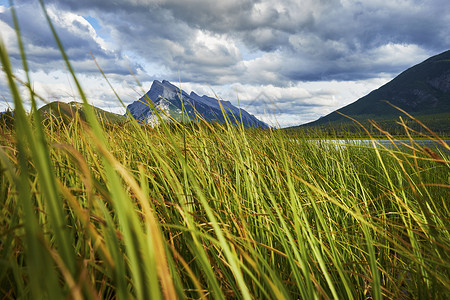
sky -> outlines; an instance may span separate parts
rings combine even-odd
[[[450,49],[450,7],[447,0],[296,0],[269,0],[265,1],[243,0],[209,1],[205,0],[45,0],[45,7],[91,104],[115,113],[125,113],[125,108],[121,104],[93,61],[93,56],[126,106],[149,90],[153,80],[168,80],[189,93],[193,91],[227,100],[272,125],[284,127],[307,123],[351,103],[386,83],[406,69],[432,56]],[[45,19],[42,8],[37,0],[16,0],[15,4],[35,92],[48,101],[80,101],[79,97]],[[10,56],[17,78],[25,78],[11,16],[9,1],[0,0],[0,36]],[[0,77],[0,111],[12,105],[8,86],[3,73]],[[25,87],[21,87],[24,98],[28,98]]]

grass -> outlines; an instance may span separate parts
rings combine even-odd
[[[121,126],[99,124],[79,84],[80,99],[84,102],[87,124],[77,115],[68,123],[51,117],[43,123],[35,108],[26,114],[9,62],[7,50],[1,43],[0,58],[14,98],[15,126],[1,131],[0,148],[0,295],[2,299],[31,298],[120,299],[229,298],[262,299],[382,299],[445,299],[450,292],[449,265],[450,234],[448,201],[450,193],[449,146],[441,141],[444,150],[423,148],[414,142],[411,147],[341,146],[273,130],[244,129],[227,123],[214,125],[202,122],[164,124],[154,129],[131,121]],[[34,106],[34,93],[30,88],[30,98]],[[434,140],[440,138],[425,130]]]

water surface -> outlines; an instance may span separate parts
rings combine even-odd
[[[355,139],[351,140],[339,139],[328,139],[324,142],[334,145],[340,145],[344,146],[349,145],[364,146],[373,147],[372,140],[368,139]],[[397,139],[392,141],[388,139],[375,139],[375,144],[378,148],[383,146],[388,148],[392,148],[395,146],[400,147],[398,148],[407,147],[404,145],[411,145],[411,141],[408,139]],[[412,142],[422,147],[427,147],[433,149],[447,150],[441,145],[437,141],[429,139],[416,139]],[[443,139],[444,142],[450,145],[450,139]]]

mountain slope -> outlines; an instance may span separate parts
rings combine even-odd
[[[252,127],[269,128],[266,124],[260,121],[255,117],[244,110],[235,107],[228,101],[220,100],[206,96],[200,96],[193,92],[189,94],[178,88],[166,80],[160,81],[155,80],[146,95],[138,100],[127,106],[127,112],[137,120],[145,123],[156,124],[159,122],[156,112],[164,119],[168,119],[168,115],[176,120],[180,121],[187,117],[192,120],[197,119],[197,114],[209,122],[216,122],[221,123],[225,122],[225,118],[221,108],[221,105],[227,117],[233,124],[240,123],[242,118],[242,124],[246,127]]]
[[[85,120],[85,115],[82,103],[74,102],[67,103],[58,101],[54,101],[45,105],[38,109],[42,116],[46,117],[47,116],[52,115],[55,117],[60,117],[66,120],[71,120],[74,116],[77,111],[82,120]],[[127,120],[124,116],[106,111],[99,108],[93,106],[95,112],[97,116],[102,118],[102,119],[112,123],[121,122]]]
[[[402,113],[384,101],[388,101],[394,105],[403,109],[414,116],[430,118],[435,114],[443,114],[450,113],[450,50],[432,57],[419,64],[412,67],[405,71],[383,86],[354,102],[338,110],[340,112],[361,121],[369,119],[384,120],[390,120],[397,119]],[[301,126],[316,126],[349,122],[349,120],[335,111],[315,121]],[[448,123],[443,125],[448,127]]]

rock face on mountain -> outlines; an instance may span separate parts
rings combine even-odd
[[[388,101],[398,107],[415,116],[450,113],[450,50],[432,57],[419,64],[414,66],[403,72],[392,80],[378,89],[361,98],[355,102],[337,110],[344,114],[360,120],[366,120],[372,118],[396,118],[403,113],[383,101]],[[328,115],[308,124],[313,126],[339,122],[350,122],[348,119],[336,112],[333,112]]]
[[[224,101],[206,96],[200,96],[193,92],[189,94],[181,90],[166,80],[160,81],[155,80],[150,89],[145,96],[127,106],[127,113],[131,114],[136,120],[154,125],[158,123],[160,119],[170,119],[167,115],[179,121],[188,119],[195,120],[199,116],[209,122],[215,122],[222,123],[225,121],[224,112],[232,124],[241,123],[241,116],[244,127],[250,127],[269,128],[266,124],[244,110],[234,106],[228,101]],[[224,111],[222,113],[221,105]]]

